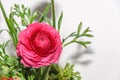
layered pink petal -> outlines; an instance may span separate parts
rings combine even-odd
[[[57,30],[56,30],[51,26],[45,23],[40,23],[36,22],[36,23],[29,24],[27,29],[24,30],[20,32],[19,37],[19,41],[17,47],[17,55],[21,58],[21,62],[24,66],[29,67],[40,68],[38,67],[49,65],[53,63],[54,63],[58,62],[60,55],[60,54],[62,50],[62,43],[60,37],[60,36]]]

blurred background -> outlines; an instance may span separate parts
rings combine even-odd
[[[79,23],[80,22],[82,21],[83,23],[83,29],[87,28],[85,27],[90,27],[94,36],[94,38],[88,39],[86,39],[92,41],[92,45],[91,43],[86,49],[82,47],[75,44],[69,45],[70,46],[64,48],[61,55],[59,63],[62,67],[68,62],[75,65],[75,71],[79,71],[81,73],[82,79],[83,80],[120,80],[120,0],[55,0],[56,12],[56,16],[59,17],[61,11],[63,11],[64,16],[61,30],[61,37],[63,38],[65,37],[72,32],[76,30]],[[42,11],[50,0],[5,0],[1,0],[4,6],[7,13],[9,13],[10,9],[10,7],[14,5],[14,3],[20,4],[24,4],[29,7],[30,7],[32,11],[35,11],[37,9],[41,11]],[[0,10],[0,29],[5,28],[7,28],[1,12]],[[1,43],[9,38],[8,34],[4,32],[5,33],[0,34],[0,43]],[[51,17],[50,15],[47,16]]]

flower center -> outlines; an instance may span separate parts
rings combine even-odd
[[[33,42],[37,48],[39,48],[41,50],[47,49],[49,45],[49,40],[45,33],[41,32],[39,32],[35,37],[33,41]]]

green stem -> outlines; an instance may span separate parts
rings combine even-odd
[[[64,43],[68,38],[72,37],[73,33],[74,34],[76,33],[74,32],[72,33],[65,38],[63,39],[62,44],[64,44]]]
[[[76,37],[67,43],[62,46],[64,47],[72,43],[76,42],[77,37]]]
[[[42,75],[43,71],[43,67],[41,67],[40,70],[40,75]]]
[[[50,66],[46,66],[44,70],[44,71],[41,76],[41,80],[48,80],[49,73],[51,66],[50,64]]]
[[[2,4],[1,0],[0,1],[0,7],[2,11],[4,17],[7,18],[6,14],[2,5]],[[5,21],[7,22],[6,18]]]
[[[73,40],[63,45],[63,47],[64,47],[74,42]]]
[[[55,11],[54,0],[51,0],[52,10],[52,17],[53,27],[56,28],[56,20]]]
[[[1,1],[0,2],[0,7],[3,14],[3,15],[8,27],[10,36],[11,37],[13,42],[16,47],[17,44],[17,35],[14,28],[13,23],[11,23],[11,20],[7,18],[7,16],[4,9]]]
[[[21,30],[19,26],[15,20],[14,18],[12,19],[15,24],[18,31],[20,32]]]

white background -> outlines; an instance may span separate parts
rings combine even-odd
[[[120,80],[120,1],[118,0],[55,0],[56,6],[56,10],[57,14],[55,15],[59,16],[61,11],[65,12],[64,13],[64,16],[63,21],[61,34],[63,38],[64,37],[67,36],[69,33],[75,31],[80,21],[84,22],[83,23],[83,27],[85,28],[89,26],[93,32],[92,33],[94,36],[94,38],[89,40],[93,41],[92,42],[92,44],[88,46],[87,52],[86,49],[82,48],[75,44],[71,45],[68,47],[64,48],[60,59],[60,65],[63,66],[64,66],[66,62],[70,62],[72,65],[74,62],[75,66],[75,70],[79,71],[81,73],[82,79],[83,80]],[[29,7],[33,10],[36,8],[41,6],[41,4],[51,0],[1,0],[4,6],[7,13],[9,13],[9,10],[12,4],[13,5],[15,3],[20,4],[24,4]],[[2,28],[6,28],[5,21],[4,23],[3,17],[0,10],[0,29]],[[2,42],[8,38],[8,34],[4,33],[0,35],[0,42]]]

